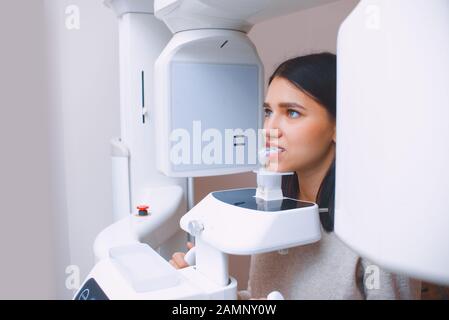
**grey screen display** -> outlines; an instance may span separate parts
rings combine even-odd
[[[190,142],[183,151],[185,158],[172,164],[173,171],[179,172],[197,170],[212,170],[229,169],[241,167],[256,167],[257,163],[257,135],[253,138],[246,131],[257,133],[261,117],[262,103],[260,99],[259,76],[260,71],[257,65],[243,65],[177,62],[173,62],[171,66],[171,126],[172,130],[171,143],[171,150],[175,150],[174,146],[181,146],[182,138],[177,133],[186,132],[190,138]],[[226,139],[227,130],[233,131],[241,128],[242,132],[235,131],[237,135],[244,135],[239,139]],[[215,146],[211,152],[207,152],[207,146]],[[203,156],[210,156],[210,160],[206,161]],[[175,157],[181,159],[180,155],[175,152]],[[237,147],[235,142],[243,143]]]
[[[292,199],[286,198],[280,200],[266,201],[259,199],[255,197],[256,189],[252,188],[250,189],[245,189],[224,191],[214,192],[212,194],[216,199],[228,204],[236,206],[243,208],[250,209],[258,211],[270,212],[283,211],[307,207],[311,207],[315,204],[300,201]]]

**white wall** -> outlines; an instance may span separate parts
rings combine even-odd
[[[119,135],[119,99],[118,38],[117,21],[112,11],[105,8],[100,0],[9,0],[3,1],[0,16],[0,131],[2,139],[0,165],[0,298],[44,299],[49,298],[70,298],[73,293],[65,287],[66,267],[70,265],[79,266],[82,280],[94,264],[92,246],[95,236],[112,221],[111,188],[111,173],[109,153],[109,138]],[[76,5],[80,10],[80,29],[71,31],[66,28],[66,10],[67,5]]]
[[[65,267],[72,264],[79,266],[82,279],[93,265],[92,245],[96,234],[112,221],[111,176],[109,153],[109,138],[119,135],[119,81],[117,20],[111,11],[103,7],[101,0],[3,0],[0,16],[0,133],[2,138],[0,168],[0,298],[69,298],[72,293],[65,288]],[[341,0],[339,2],[265,22],[255,27],[249,35],[257,47],[269,75],[279,63],[289,57],[321,50],[335,51],[336,37],[339,24],[355,5],[358,0]],[[202,178],[196,179],[197,201],[212,190],[234,187],[255,185],[255,177],[250,173],[235,176]],[[231,270],[241,282],[240,287],[244,286],[247,279],[248,259],[232,257]],[[69,31],[65,24],[67,5],[76,5],[80,10],[80,29]]]
[[[267,78],[272,74],[277,66],[282,62],[290,58],[323,51],[336,52],[337,37],[339,26],[352,10],[359,2],[359,0],[341,0],[334,3],[280,17],[266,21],[255,26],[251,31],[249,36],[255,44],[258,50],[260,56],[264,64]]]
[[[0,299],[24,298],[24,299],[53,297],[55,285],[53,274],[55,270],[55,254],[53,243],[53,221],[51,207],[50,180],[51,162],[49,157],[50,149],[49,129],[50,125],[49,110],[45,103],[44,48],[42,41],[44,33],[43,24],[43,10],[42,3],[38,1],[15,0],[2,3],[0,14],[0,135],[1,139],[0,158]]]

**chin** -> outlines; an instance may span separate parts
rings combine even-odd
[[[291,172],[295,170],[290,170],[289,166],[286,165],[282,163],[270,163],[267,169],[271,171],[283,173],[284,172]]]

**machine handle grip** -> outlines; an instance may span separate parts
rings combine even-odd
[[[194,247],[188,251],[184,257],[184,259],[188,265],[192,266],[196,264],[196,247]]]
[[[285,300],[282,294],[278,291],[274,291],[269,294],[268,293],[267,300]]]

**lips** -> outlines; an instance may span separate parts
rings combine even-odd
[[[273,151],[277,150],[281,152],[286,151],[285,148],[282,147],[276,144],[271,143],[267,142],[265,146],[266,148],[266,150],[273,150]]]
[[[259,151],[259,158],[261,165],[265,166],[269,164],[270,162],[277,163],[279,162],[282,157],[280,156],[286,151],[283,147],[275,146],[271,145],[266,147]]]
[[[272,156],[277,155],[281,153],[285,152],[285,149],[281,147],[275,146],[270,146],[271,147],[267,147],[265,150],[267,156]]]

